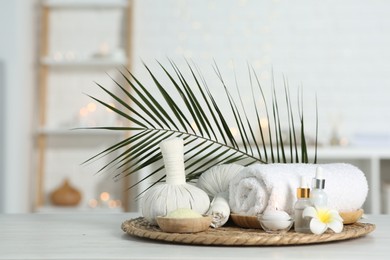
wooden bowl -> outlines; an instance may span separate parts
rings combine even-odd
[[[170,233],[192,233],[204,231],[208,229],[210,225],[212,220],[212,216],[204,215],[203,217],[195,218],[175,218],[161,217],[157,217],[157,222],[162,231]]]
[[[364,212],[363,209],[359,209],[355,211],[345,212],[339,212],[339,213],[343,220],[343,224],[352,224],[358,221],[362,216]]]
[[[260,229],[262,228],[258,219],[257,216],[253,216],[243,215],[233,213],[229,215],[231,216],[231,218],[234,223],[235,224],[240,227],[247,228]]]

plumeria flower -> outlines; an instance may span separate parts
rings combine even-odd
[[[311,232],[318,235],[324,233],[328,228],[332,229],[336,233],[340,233],[343,229],[343,220],[339,215],[338,211],[332,209],[324,208],[306,207],[303,212],[303,217],[310,217],[312,218],[310,222],[310,228]]]

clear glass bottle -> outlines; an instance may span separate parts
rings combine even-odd
[[[296,202],[294,206],[294,229],[296,232],[307,233],[311,233],[310,228],[310,222],[311,218],[305,218],[301,215],[303,215],[303,211],[306,207],[311,206],[312,206],[312,204],[310,200],[310,189],[307,184],[306,178],[302,176],[300,186],[297,190],[297,196],[298,200]]]
[[[325,186],[325,180],[323,176],[323,170],[321,167],[317,167],[316,171],[316,175],[314,179],[313,180],[313,189],[311,190],[310,199],[313,205],[317,207],[326,207],[327,205],[327,195],[324,190]]]

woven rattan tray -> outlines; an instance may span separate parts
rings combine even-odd
[[[292,230],[284,234],[269,234],[260,229],[246,229],[233,226],[223,227],[216,229],[209,228],[208,230],[203,232],[186,234],[178,233],[165,233],[157,226],[150,225],[144,218],[140,217],[139,218],[128,220],[122,223],[122,230],[130,235],[149,239],[183,244],[206,245],[244,246],[267,246],[311,244],[351,239],[363,236],[371,232],[375,229],[375,225],[367,223],[357,223],[350,225],[345,225],[341,233],[336,234],[331,231],[328,231],[321,235],[297,233]]]

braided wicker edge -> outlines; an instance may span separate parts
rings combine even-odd
[[[174,243],[200,245],[213,245],[236,246],[271,246],[294,245],[311,244],[345,240],[361,237],[375,230],[375,225],[367,223],[357,223],[350,225],[345,225],[343,231],[337,234],[331,231],[328,231],[321,235],[308,234],[298,233],[291,231],[284,234],[269,234],[260,229],[245,229],[237,227],[223,227],[216,229],[209,228],[208,230],[203,232],[186,234],[180,233],[167,233],[162,231],[156,226],[151,225],[148,221],[141,217],[129,220],[122,223],[121,227],[123,231],[132,236]]]

